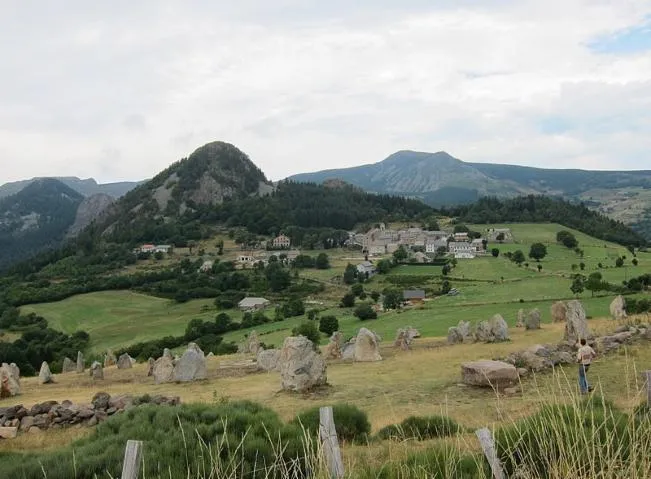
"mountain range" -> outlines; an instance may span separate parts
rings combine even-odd
[[[10,182],[0,185],[0,199],[15,194],[19,192],[29,185],[37,181],[47,178],[57,180],[86,197],[96,194],[104,194],[114,198],[118,198],[122,196],[142,182],[143,181],[122,182],[118,182],[99,184],[94,178],[82,179],[75,177],[39,177],[31,179]]]
[[[377,163],[348,168],[327,170],[294,175],[287,179],[294,181],[322,183],[327,180],[338,179],[372,192],[400,195],[420,199],[434,207],[448,206],[474,202],[482,196],[511,197],[530,194],[554,196],[581,202],[629,225],[646,236],[651,238],[651,170],[635,171],[592,171],[576,169],[548,169],[509,165],[464,162],[444,152],[430,153],[404,150],[397,152]]]

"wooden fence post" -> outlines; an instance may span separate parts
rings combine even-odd
[[[143,442],[134,440],[128,440],[126,445],[122,470],[121,479],[137,479],[139,473],[141,462]]]
[[[647,404],[650,408],[651,406],[651,370],[647,370],[646,372],[645,370],[646,380],[647,400]]]
[[[320,407],[320,419],[319,434],[328,469],[332,478],[337,479],[344,477],[344,467],[339,446],[334,420],[332,407]]]
[[[505,475],[500,461],[498,457],[492,433],[488,428],[483,428],[475,431],[475,433],[478,438],[484,453],[491,467],[492,474],[494,479],[505,479]]]

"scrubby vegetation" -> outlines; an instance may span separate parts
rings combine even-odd
[[[423,440],[454,435],[463,431],[463,428],[453,420],[446,416],[410,416],[399,424],[390,425],[383,428],[378,432],[378,436],[383,439],[405,440],[410,439]]]
[[[338,437],[341,441],[350,442],[366,442],[371,431],[371,426],[365,413],[355,406],[351,404],[333,404],[333,416],[335,423]],[[308,431],[316,438],[318,434],[320,418],[319,413],[319,408],[315,407],[299,414],[292,422],[292,424],[303,427]]]

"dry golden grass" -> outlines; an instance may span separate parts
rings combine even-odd
[[[154,385],[153,378],[146,376],[146,364],[139,364],[127,371],[112,367],[104,369],[105,381],[94,383],[87,374],[56,375],[54,384],[38,385],[38,378],[26,378],[21,381],[23,393],[20,397],[0,400],[0,407],[19,402],[27,406],[47,400],[69,400],[87,404],[96,392],[105,391],[111,394],[160,394],[180,396],[183,402],[211,402],[222,398],[251,400],[273,408],[285,419],[290,419],[299,411],[316,406],[341,402],[353,403],[368,413],[374,432],[386,425],[399,422],[411,415],[446,414],[468,427],[478,427],[511,421],[529,414],[545,402],[570,398],[576,391],[576,368],[571,366],[525,380],[522,385],[522,393],[512,397],[497,395],[492,391],[467,387],[460,384],[460,365],[465,361],[500,357],[538,343],[556,343],[562,336],[563,324],[555,324],[538,331],[511,330],[512,341],[505,343],[446,346],[441,339],[421,339],[413,351],[395,351],[388,343],[383,346],[384,361],[373,363],[331,363],[328,368],[328,378],[331,388],[324,393],[306,396],[280,392],[280,379],[278,373],[260,373],[246,374],[238,370],[219,368],[245,358],[238,356],[207,358],[209,380],[191,383]],[[644,345],[626,348],[626,354],[617,354],[597,360],[590,372],[590,382],[600,385],[604,395],[620,407],[629,408],[639,403],[639,375],[635,369],[637,365],[647,368],[651,362],[651,348]],[[617,323],[607,320],[592,320],[591,328],[600,334],[616,328]],[[71,431],[69,437],[62,435],[58,443],[77,436]],[[6,447],[6,441],[0,444],[0,451]]]

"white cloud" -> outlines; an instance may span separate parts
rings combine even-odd
[[[644,168],[648,163],[651,92],[651,56],[647,52],[625,55],[596,53],[588,47],[592,40],[642,23],[651,10],[648,2],[635,0],[601,1],[590,0],[433,2],[421,0],[406,2],[334,2],[245,0],[238,2],[153,2],[97,4],[67,3],[69,10],[40,8],[41,3],[11,2],[10,14],[0,19],[0,54],[3,64],[0,94],[0,159],[6,181],[35,175],[95,176],[102,180],[147,178],[207,141],[228,140],[244,150],[273,179],[294,173],[378,161],[398,149],[445,150],[465,160],[583,168]]]

